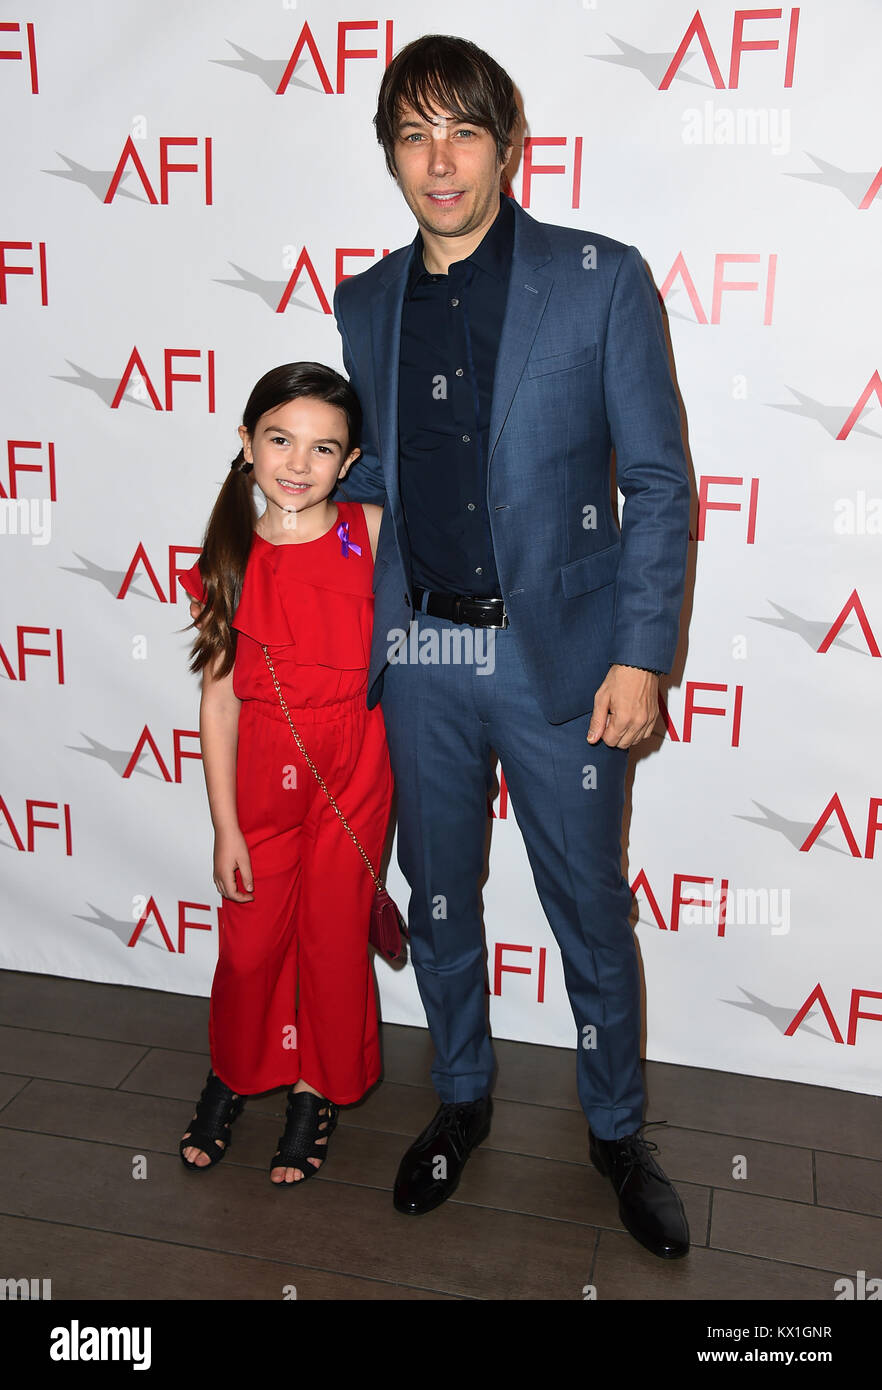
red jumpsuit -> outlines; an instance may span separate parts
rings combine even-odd
[[[376,887],[363,860],[301,754],[280,706],[260,644],[266,643],[293,722],[311,758],[363,846],[376,872],[385,841],[393,787],[381,707],[367,710],[366,697],[373,613],[372,554],[362,505],[340,501],[332,529],[310,542],[271,544],[255,533],[239,604],[232,624],[238,634],[232,689],[240,701],[237,755],[237,813],[250,856],[254,885],[252,902],[223,901],[218,960],[211,991],[209,1031],[212,1069],[235,1093],[250,1095],[293,1084],[301,1078],[338,1105],[356,1102],[378,1079],[381,1071],[374,986],[368,948],[369,914]],[[203,593],[197,562],[180,580],[186,591],[201,601]]]

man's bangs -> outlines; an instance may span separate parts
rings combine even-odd
[[[459,84],[459,89],[440,74],[431,72],[408,72],[405,76],[399,95],[399,117],[403,106],[410,106],[425,122],[431,122],[432,118],[430,108],[449,113],[455,119],[493,129],[492,113],[488,110],[479,82],[467,80],[469,75],[465,73],[465,80]]]

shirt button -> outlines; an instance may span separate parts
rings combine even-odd
[[[470,441],[470,437],[466,434],[462,436],[462,442],[466,442],[467,443],[472,441]]]
[[[477,567],[475,571],[476,574],[482,574],[483,572],[483,568],[481,567]]]
[[[463,374],[463,368],[460,368],[456,369],[455,374],[457,377],[461,377]]]
[[[467,504],[468,510],[472,511],[475,510],[475,504],[471,502]]]
[[[460,302],[458,298],[452,298],[450,302],[452,307],[457,307]]]

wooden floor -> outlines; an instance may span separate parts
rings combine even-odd
[[[0,977],[0,1245],[4,1278],[49,1278],[54,1299],[279,1300],[292,1284],[300,1300],[582,1300],[587,1285],[603,1300],[833,1300],[835,1279],[882,1273],[882,1130],[878,1097],[654,1062],[647,1063],[648,1121],[668,1121],[648,1133],[685,1203],[694,1246],[686,1259],[666,1262],[645,1251],[622,1229],[612,1188],[588,1162],[586,1125],[576,1097],[573,1051],[501,1041],[491,1136],[471,1158],[456,1196],[434,1213],[414,1219],[394,1212],[390,1193],[399,1159],[438,1104],[429,1079],[432,1044],[421,1029],[384,1026],[385,1080],[363,1103],[343,1110],[326,1168],[304,1187],[278,1191],[267,1177],[286,1105],[284,1090],[249,1099],[223,1163],[203,1173],[185,1170],[177,1150],[207,1073],[207,999],[9,971]],[[747,1157],[747,1179],[732,1177],[736,1155]]]

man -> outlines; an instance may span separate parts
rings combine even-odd
[[[389,170],[419,224],[414,242],[338,286],[334,299],[345,367],[364,407],[363,457],[345,480],[345,496],[385,504],[375,568],[375,622],[367,705],[381,698],[397,789],[399,863],[411,889],[408,913],[413,964],[437,1056],[431,1073],[442,1105],[401,1161],[393,1196],[397,1210],[415,1215],[435,1208],[455,1190],[468,1155],[489,1133],[494,1057],[487,1027],[480,895],[493,751],[498,753],[544,911],[559,944],[578,1037],[577,1076],[593,1164],[614,1183],[624,1226],[647,1248],[667,1259],[687,1254],[690,1237],[682,1204],[643,1139],[639,972],[619,851],[628,749],[650,733],[657,715],[657,677],[673,663],[685,572],[690,491],[658,300],[636,248],[593,233],[539,223],[500,191],[518,120],[511,79],[484,51],[461,39],[430,34],[406,46],[384,72],[375,124]],[[416,661],[411,622],[438,647],[464,629],[483,661]],[[611,448],[625,502],[620,534],[611,500]]]

